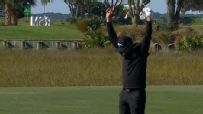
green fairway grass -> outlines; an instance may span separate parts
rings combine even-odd
[[[57,87],[53,88],[49,87],[45,88],[0,88],[0,114],[118,114],[118,98],[121,87],[115,87],[111,86],[109,87],[67,87],[59,88]],[[147,105],[146,114],[203,114],[203,108],[202,110],[203,105],[202,100],[203,102],[203,86],[150,86],[147,90],[148,96],[147,101]]]
[[[26,40],[24,39],[33,40],[41,40],[58,39],[81,39],[84,37],[82,33],[77,30],[75,26],[68,23],[67,22],[62,25],[60,22],[56,21],[53,22],[51,26],[52,27],[33,27],[29,26],[29,22],[24,19],[20,19],[19,22],[18,26],[0,26],[0,40],[10,39],[14,40],[17,39],[21,39]]]

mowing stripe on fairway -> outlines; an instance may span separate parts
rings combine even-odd
[[[0,88],[0,114],[118,114],[118,98],[121,87],[48,87],[46,88],[25,87],[21,88]],[[203,108],[202,110],[203,105],[202,100],[203,102],[203,86],[150,86],[147,90],[148,96],[147,101],[147,105],[146,114],[203,114]]]

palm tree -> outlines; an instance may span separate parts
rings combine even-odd
[[[41,3],[44,7],[44,14],[45,12],[45,8],[48,3],[53,2],[53,0],[41,0]]]
[[[0,7],[1,5],[4,9],[5,13],[5,25],[17,25],[18,23],[17,24],[18,20],[18,16],[19,12],[20,12],[24,11],[22,9],[24,8],[24,4],[25,6],[28,2],[31,5],[35,5],[36,1],[37,0],[0,0]],[[48,3],[54,1],[52,0],[41,0],[41,2],[42,4],[47,5]]]
[[[16,24],[18,23],[13,21],[17,19],[15,18],[17,18],[15,12],[14,14],[14,10],[13,7],[14,9],[14,4],[16,3],[13,3],[17,1],[11,0],[5,0],[4,4],[5,16],[5,25],[12,25],[13,24],[18,25]]]
[[[7,25],[7,22],[9,24],[11,23],[11,18],[10,18],[10,15],[8,15],[8,13],[11,13],[10,10],[11,9],[10,6],[6,3],[9,2],[7,0],[0,0],[0,4],[2,8],[4,9],[6,15],[5,15],[5,23]],[[9,23],[8,22],[9,22]]]
[[[29,3],[33,5],[35,2],[35,0],[0,0],[0,4],[3,8],[5,12],[5,25],[17,25],[18,23],[17,24],[18,16],[19,12],[22,11],[23,7],[24,7],[24,3],[27,2],[31,2]]]

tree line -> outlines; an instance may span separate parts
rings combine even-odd
[[[91,17],[95,15],[104,16],[106,7],[110,6],[110,3],[108,4],[105,3],[104,0],[64,0],[64,1],[67,5],[70,11],[72,18],[79,19],[77,18]],[[167,24],[169,29],[176,29],[178,26],[180,18],[180,14],[190,10],[195,11],[202,11],[203,9],[203,0],[168,0],[166,1],[167,7]],[[19,14],[23,12],[24,5],[25,6],[28,2],[31,6],[36,4],[36,0],[0,0],[0,7],[4,9],[5,13],[5,25],[17,25],[18,19]],[[123,0],[129,7],[128,11],[128,15],[130,18],[133,24],[137,25],[141,23],[139,16],[143,8],[143,4],[148,2],[149,4],[150,0]],[[41,0],[42,5],[46,5],[49,3],[53,1],[54,0]],[[120,11],[116,14],[119,15]],[[109,1],[112,2],[113,0]],[[116,0],[114,0],[115,3]],[[122,10],[122,8],[119,9]],[[157,3],[158,5],[158,0]]]

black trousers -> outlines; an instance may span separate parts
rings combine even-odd
[[[120,114],[145,114],[145,110],[146,98],[146,93],[145,89],[123,89],[120,94],[119,109]]]

